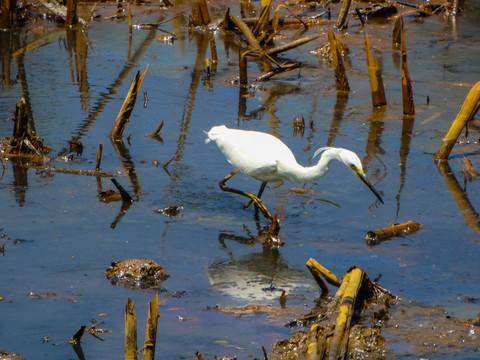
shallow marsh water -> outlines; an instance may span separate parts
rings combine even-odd
[[[262,357],[262,347],[292,335],[297,329],[284,327],[286,323],[311,309],[320,293],[304,264],[311,257],[341,277],[352,264],[360,267],[389,290],[411,301],[442,308],[452,317],[475,318],[480,311],[480,242],[478,222],[470,227],[431,158],[472,86],[480,79],[480,8],[472,6],[455,20],[449,17],[405,18],[407,51],[417,115],[402,116],[400,58],[390,45],[393,22],[369,23],[365,28],[383,72],[388,106],[372,110],[364,52],[363,29],[352,19],[347,33],[339,36],[351,49],[345,60],[351,88],[349,95],[337,95],[331,64],[308,53],[325,42],[328,27],[312,29],[321,35],[318,40],[282,55],[305,63],[303,68],[259,84],[244,95],[232,81],[238,69],[238,39],[218,31],[215,36],[219,58],[216,72],[207,78],[204,59],[210,56],[207,36],[201,31],[189,31],[180,18],[160,26],[178,37],[171,45],[154,40],[159,31],[134,30],[129,59],[128,21],[93,21],[89,30],[66,32],[46,22],[52,41],[18,58],[1,57],[4,64],[10,62],[10,84],[5,80],[0,93],[0,117],[7,120],[21,96],[28,94],[37,133],[51,149],[52,166],[94,169],[98,143],[104,143],[102,170],[121,173],[116,179],[132,193],[138,194],[137,201],[119,218],[121,203],[102,203],[97,197],[100,180],[103,189],[115,189],[109,179],[56,173],[13,166],[13,161],[7,161],[0,182],[0,230],[11,239],[2,241],[6,254],[0,257],[1,348],[32,359],[76,359],[68,340],[81,325],[102,321],[109,332],[102,342],[86,334],[81,343],[86,358],[117,359],[123,357],[123,315],[128,296],[136,302],[139,340],[142,344],[148,304],[155,292],[135,291],[111,285],[102,272],[114,261],[143,257],[158,262],[170,275],[160,295],[159,326],[157,342],[158,359],[193,358],[196,350],[210,358],[231,353],[239,358]],[[254,217],[252,209],[242,210],[244,199],[221,191],[216,184],[232,169],[213,143],[206,144],[204,131],[218,124],[273,133],[289,145],[301,164],[308,164],[315,150],[327,144],[351,149],[359,154],[369,177],[386,202],[381,206],[367,188],[339,164],[334,164],[326,177],[306,187],[321,193],[298,195],[288,190],[302,185],[290,183],[267,188],[264,199],[268,209],[280,209],[282,240],[287,244],[276,251],[240,241],[257,235],[269,222]],[[124,137],[124,152],[117,151],[107,136],[135,74],[149,65],[142,87],[150,98],[145,108],[140,95]],[[208,310],[216,305],[224,307],[263,303],[277,306],[281,288],[297,298],[287,302],[291,312],[282,316],[255,315],[242,317]],[[364,242],[366,231],[411,219],[425,225],[418,233],[369,247]],[[451,169],[475,209],[480,202],[479,181],[465,182],[456,156],[450,160]],[[161,10],[153,5],[149,10],[134,8],[134,20],[140,23],[174,18],[181,10]],[[455,154],[469,153],[478,170],[478,130],[472,125],[469,144],[454,147]],[[83,154],[65,162],[63,155],[70,139],[79,139],[84,145]],[[230,186],[252,191],[258,190],[259,182],[238,174]],[[293,115],[301,116],[314,125],[301,136],[293,135]],[[3,33],[3,45],[15,38],[23,45],[40,36],[21,31],[17,34]],[[395,345],[395,353],[402,358],[419,358],[400,338]],[[172,205],[184,205],[180,216],[169,218],[154,211]],[[0,121],[0,137],[11,137],[13,123]],[[146,137],[163,121],[162,142]],[[455,353],[456,358],[475,358],[475,349]],[[251,82],[260,72],[253,60],[248,67]],[[22,61],[27,82],[14,81]],[[42,300],[28,294],[56,293]],[[175,156],[166,173],[162,166]],[[115,8],[107,9],[103,12],[113,16]],[[78,61],[86,53],[86,63]],[[44,344],[43,335],[52,339]]]

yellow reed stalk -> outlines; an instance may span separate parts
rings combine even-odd
[[[149,309],[147,323],[145,339],[143,355],[143,360],[154,360],[157,330],[158,320],[158,294],[157,292],[153,299],[149,304]]]
[[[407,115],[414,115],[415,111],[413,97],[413,93],[411,83],[410,75],[407,64],[407,55],[406,50],[404,29],[402,25],[401,32],[401,36],[402,70],[402,87],[403,109],[403,113]]]
[[[334,35],[332,30],[330,28],[329,32],[328,37],[334,65],[336,82],[336,86],[338,90],[345,91],[349,91],[350,89],[345,69],[343,62],[342,56],[339,49],[338,43]]]
[[[125,360],[137,360],[137,328],[136,321],[135,306],[133,301],[129,297],[127,303],[125,310]]]
[[[378,66],[378,61],[374,61],[372,54],[368,35],[366,34],[364,35],[365,41],[366,52],[367,58],[367,65],[369,78],[370,82],[372,101],[372,105],[375,107],[385,105],[387,104],[385,94],[381,72]]]
[[[341,340],[346,336],[348,336],[350,329],[350,324],[354,309],[355,301],[363,279],[364,271],[358,268],[354,268],[346,275],[350,274],[348,278],[345,276],[343,283],[348,282],[345,286],[341,301],[333,335],[333,336],[330,342],[329,355],[329,360],[336,360],[340,354],[347,350],[342,347],[347,344]]]
[[[446,160],[448,157],[460,134],[467,123],[471,121],[480,108],[480,80],[473,87],[468,94],[460,110],[443,140],[433,159],[436,160]]]
[[[148,65],[143,73],[137,72],[137,74],[131,85],[126,97],[117,117],[110,133],[110,137],[117,139],[117,138],[121,138],[126,125],[129,122],[131,114],[135,105],[137,96],[139,92],[142,83],[147,70],[148,70]]]
[[[307,261],[306,265],[312,273],[316,273],[318,275],[323,277],[330,284],[334,286],[339,287],[341,284],[341,280],[336,277],[333,273],[324,267],[315,260],[311,258]]]

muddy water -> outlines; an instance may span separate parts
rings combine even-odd
[[[211,57],[208,38],[202,31],[188,31],[184,17],[164,23],[160,28],[176,35],[172,45],[155,38],[163,32],[135,29],[130,45],[127,20],[97,20],[86,30],[65,31],[48,22],[13,33],[2,33],[2,65],[10,67],[1,88],[0,117],[7,120],[22,95],[30,105],[36,131],[51,149],[51,166],[94,169],[98,143],[103,143],[102,171],[118,172],[117,180],[137,199],[125,213],[118,202],[105,204],[96,197],[99,190],[114,189],[108,177],[102,179],[41,171],[6,162],[0,181],[0,226],[5,253],[0,260],[1,348],[31,358],[77,358],[68,341],[80,326],[104,320],[104,342],[85,334],[81,344],[86,358],[118,359],[123,356],[123,312],[128,296],[136,303],[141,344],[147,309],[154,292],[134,291],[110,285],[103,273],[112,261],[139,258],[153,259],[171,275],[160,293],[160,314],[157,347],[159,358],[192,358],[197,350],[208,357],[230,354],[241,358],[262,357],[262,348],[297,331],[283,325],[309,310],[320,293],[303,264],[311,257],[340,276],[352,265],[360,266],[392,292],[428,306],[441,306],[450,316],[474,318],[480,310],[479,218],[475,212],[480,200],[478,180],[465,182],[456,155],[450,160],[451,176],[443,177],[431,159],[470,89],[480,78],[478,61],[480,8],[470,5],[461,17],[404,17],[408,57],[417,115],[403,117],[399,55],[391,46],[392,22],[369,22],[365,28],[383,72],[388,106],[372,110],[364,53],[363,30],[353,18],[347,31],[337,36],[351,49],[345,60],[351,88],[349,95],[337,94],[331,65],[309,52],[325,42],[327,27],[309,30],[321,34],[318,40],[281,56],[304,62],[303,68],[258,84],[253,80],[261,73],[261,63],[249,62],[249,77],[254,86],[244,93],[231,81],[238,75],[238,38],[219,31],[215,33],[219,61],[215,72],[207,77],[204,59]],[[206,145],[203,131],[217,124],[272,133],[290,145],[299,162],[306,165],[317,148],[327,145],[349,148],[359,154],[370,180],[382,195],[386,205],[379,204],[364,185],[337,163],[326,177],[306,187],[319,193],[295,194],[288,189],[302,184],[287,183],[267,188],[264,199],[267,207],[281,211],[281,239],[287,244],[279,249],[265,249],[253,239],[269,222],[255,218],[252,209],[242,210],[244,199],[221,192],[216,183],[232,170],[213,143]],[[121,144],[113,144],[107,136],[135,74],[148,68],[142,87],[150,99],[144,108],[142,90]],[[209,310],[215,306],[240,306],[258,302],[276,306],[282,289],[292,296],[288,314],[239,316]],[[370,247],[364,241],[366,231],[411,219],[425,225],[418,233]],[[184,9],[163,10],[153,6],[133,9],[136,23],[171,20]],[[478,129],[471,125],[468,143],[455,146],[455,154],[468,154],[478,169]],[[255,192],[260,183],[239,174],[231,182],[231,186]],[[301,135],[293,134],[293,115],[301,116],[314,125]],[[14,58],[8,52],[40,38],[44,45]],[[180,216],[170,218],[154,211],[165,207],[184,205]],[[70,156],[67,143],[74,138],[84,145],[83,154]],[[458,206],[455,185],[464,190],[472,208]],[[402,357],[410,357],[410,347],[398,339],[393,350]],[[11,137],[12,121],[0,121],[0,137]],[[164,120],[160,141],[147,137]],[[115,14],[115,7],[102,7],[102,18]],[[472,358],[472,351],[458,350],[457,358]],[[218,5],[211,13],[219,14],[225,9]],[[173,158],[166,171],[162,166]]]

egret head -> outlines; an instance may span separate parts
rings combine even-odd
[[[357,155],[353,152],[349,150],[345,149],[339,149],[338,156],[340,161],[353,171],[364,183],[374,194],[379,200],[383,204],[383,200],[380,195],[373,186],[368,180],[365,173],[364,173],[362,164],[360,160]]]

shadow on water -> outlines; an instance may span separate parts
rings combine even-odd
[[[65,28],[43,19],[13,31],[0,32],[0,56],[2,77],[0,137],[9,138],[12,133],[11,115],[17,101],[24,98],[29,132],[42,137],[55,154],[44,163],[56,168],[93,169],[99,143],[105,144],[102,163],[136,200],[103,202],[97,195],[112,187],[109,177],[75,175],[42,168],[31,160],[11,155],[0,164],[0,209],[1,257],[0,306],[2,317],[0,348],[31,358],[92,358],[97,355],[106,359],[123,357],[124,304],[130,296],[141,309],[151,299],[151,293],[111,286],[103,273],[112,261],[134,258],[155,260],[170,274],[161,295],[158,346],[164,358],[191,358],[196,351],[219,355],[230,353],[241,358],[262,357],[262,347],[292,335],[295,330],[283,326],[289,319],[255,315],[248,319],[205,310],[213,307],[242,306],[255,303],[277,306],[282,290],[307,304],[295,314],[307,313],[320,294],[304,264],[310,258],[316,258],[339,275],[354,264],[373,274],[381,274],[382,285],[395,293],[431,307],[442,307],[449,316],[474,318],[478,312],[480,290],[478,180],[465,180],[454,156],[467,153],[474,164],[479,164],[478,141],[460,140],[450,161],[436,164],[431,159],[470,87],[480,76],[475,52],[480,44],[477,8],[457,18],[406,16],[407,45],[417,107],[415,116],[402,115],[400,51],[391,48],[391,26],[372,22],[362,27],[352,18],[348,33],[338,33],[351,51],[344,56],[351,92],[336,91],[331,63],[308,52],[326,42],[327,34],[320,28],[307,29],[306,33],[319,32],[320,38],[283,56],[302,62],[303,67],[260,83],[254,80],[268,68],[258,59],[248,58],[249,87],[237,85],[239,54],[246,50],[237,33],[189,28],[186,19],[190,5],[181,3],[168,10],[156,5],[133,5],[135,24],[156,24],[150,28],[135,28],[131,39],[128,35],[128,19],[108,17],[120,11],[111,4],[96,5],[101,17],[86,28]],[[293,151],[299,163],[308,164],[315,150],[323,146],[345,147],[358,152],[369,178],[385,199],[385,206],[373,200],[370,193],[341,167],[333,165],[328,175],[302,191],[286,191],[273,184],[264,198],[267,208],[280,210],[282,248],[268,247],[261,241],[269,224],[255,216],[252,208],[242,211],[243,199],[220,191],[218,182],[231,168],[215,146],[206,145],[203,130],[220,125],[267,132],[281,138]],[[149,94],[143,107],[137,103],[132,113],[128,138],[114,139],[107,137],[136,70],[148,67],[142,90]],[[371,107],[363,40],[363,32],[369,32],[384,76],[388,105]],[[365,232],[409,219],[423,223],[421,231],[371,247],[365,246]],[[101,319],[110,331],[101,342],[87,336],[73,352],[67,340],[93,317]],[[237,175],[232,186],[249,191],[258,189],[258,181]],[[291,119],[305,116],[308,127],[296,133]],[[399,357],[408,353],[405,339],[396,340],[395,350]],[[166,42],[159,35],[158,25],[176,36],[174,42]],[[155,210],[175,205],[183,210],[174,216]],[[457,358],[468,358],[478,350],[458,349]],[[222,4],[212,4],[212,15],[224,16]],[[146,136],[164,120],[164,125],[156,138]],[[480,138],[476,122],[469,127],[470,137]],[[70,143],[82,143],[83,153],[71,151]],[[33,293],[56,294],[38,299],[27,295]],[[84,17],[93,9],[85,4],[80,11]],[[284,183],[283,188],[304,185]],[[211,62],[214,53],[218,53],[218,62]],[[53,346],[40,342],[47,337]]]

